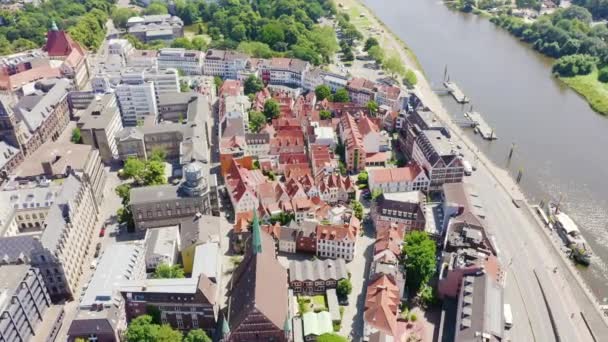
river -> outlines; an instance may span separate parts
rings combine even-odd
[[[443,80],[446,64],[450,76],[471,99],[471,105],[459,105],[450,97],[442,97],[443,105],[457,118],[472,105],[475,111],[481,112],[488,123],[495,128],[498,140],[489,143],[472,134],[477,146],[497,164],[506,168],[513,174],[523,169],[522,188],[532,203],[562,197],[562,207],[578,224],[594,252],[593,265],[587,269],[581,269],[581,273],[600,300],[608,295],[608,151],[608,118],[595,113],[581,97],[551,76],[551,60],[541,55],[503,30],[481,17],[450,10],[442,2],[434,0],[362,0],[389,28],[413,50],[432,85],[440,87]],[[512,143],[516,148],[511,163],[506,160]]]

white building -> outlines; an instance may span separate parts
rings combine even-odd
[[[146,254],[145,259],[146,269],[150,270],[154,270],[158,265],[163,264],[174,265],[177,261],[180,241],[179,226],[175,226],[161,227],[148,229],[146,233]]]
[[[353,215],[350,224],[338,225],[318,225],[316,229],[317,249],[317,256],[322,257],[335,259],[340,258],[350,261],[353,260],[356,248],[356,240],[360,223]]]
[[[193,50],[188,50],[181,48],[164,48],[159,51],[157,58],[159,69],[167,69],[171,68],[180,70],[187,75],[202,75],[203,67],[204,56],[202,52]]]
[[[138,121],[143,120],[148,117],[152,117],[156,120],[158,113],[157,102],[154,87],[154,83],[150,82],[131,80],[126,79],[124,83],[119,84],[115,89],[115,93],[119,103],[124,126],[136,126]]]
[[[419,191],[427,191],[430,183],[430,181],[424,170],[418,165],[418,164],[415,164],[400,168],[373,169],[369,171],[369,176],[368,180],[370,192],[371,191],[379,190],[385,193]]]
[[[268,81],[272,85],[298,87],[302,87],[304,80],[304,76],[309,67],[309,63],[303,60],[287,58],[272,58],[269,62],[262,65],[262,78]]]
[[[336,133],[332,127],[328,127],[324,126],[320,127],[318,125],[314,128],[315,140],[315,144],[329,146],[333,150],[336,144]]]
[[[113,56],[119,56],[121,61],[126,64],[129,58],[135,49],[127,39],[112,39],[108,41],[108,55]]]
[[[139,120],[143,120],[148,117],[152,117],[156,120],[158,116],[158,94],[179,92],[179,84],[178,73],[176,69],[168,69],[160,71],[155,68],[141,70],[129,69],[119,72],[103,72],[95,76],[91,81],[92,87],[94,92],[103,93],[109,92],[114,88],[121,113],[124,126],[135,126]]]
[[[248,112],[251,107],[251,103],[248,97],[244,95],[238,95],[236,96],[225,96],[223,101],[224,105],[221,118],[222,122],[227,119],[233,119],[242,118],[244,123],[247,124],[249,121]]]
[[[258,158],[268,156],[270,149],[270,137],[268,133],[245,133],[245,140],[246,144],[245,151],[246,155],[253,156]]]
[[[209,49],[204,57],[203,72],[205,75],[212,76],[218,76],[227,79],[237,79],[237,75],[241,72],[246,69],[247,63],[250,57],[245,54],[236,51],[232,51]]]

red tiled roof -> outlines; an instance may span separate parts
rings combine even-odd
[[[70,54],[77,44],[73,41],[65,31],[61,30],[49,30],[47,33],[47,40],[44,49],[50,57],[66,57]]]
[[[365,303],[364,321],[379,330],[385,332],[391,336],[395,336],[397,323],[397,314],[400,301],[399,289],[397,287],[387,275],[382,275],[374,280],[371,284],[368,285]]]
[[[419,175],[422,170],[418,164],[414,164],[399,168],[390,168],[370,170],[369,173],[369,178],[375,183],[403,182],[411,182]]]
[[[373,91],[376,85],[373,81],[363,78],[354,78],[349,81],[347,86],[348,88],[356,90]]]
[[[359,120],[358,125],[359,131],[362,136],[365,136],[370,133],[379,131],[378,126],[373,122],[367,117],[367,116],[363,115],[362,116]]]

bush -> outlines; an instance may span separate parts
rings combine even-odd
[[[608,83],[608,67],[604,67],[598,71],[598,80],[603,83]]]
[[[553,72],[559,76],[564,77],[571,77],[579,75],[586,75],[592,72],[594,68],[598,61],[594,56],[577,54],[562,57],[557,60],[553,66]]]
[[[410,316],[410,321],[412,322],[416,322],[417,320],[417,315],[413,313]]]

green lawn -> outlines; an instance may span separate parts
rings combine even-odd
[[[323,295],[317,295],[312,297],[313,302],[316,308],[326,308],[327,306],[325,300],[325,296]]]
[[[593,109],[603,115],[608,115],[608,84],[599,82],[597,79],[597,70],[588,75],[571,77],[560,77],[561,80],[585,98]]]

